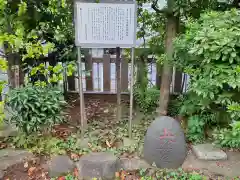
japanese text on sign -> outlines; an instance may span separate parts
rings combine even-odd
[[[96,3],[76,2],[76,15],[75,19],[76,31],[76,45],[87,48],[101,48],[105,47],[108,48],[115,47],[119,47],[126,48],[135,47],[136,35],[136,7],[135,3],[126,4],[106,3]]]

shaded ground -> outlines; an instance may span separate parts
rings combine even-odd
[[[127,136],[127,131],[126,124],[119,128],[119,122],[116,122],[116,105],[112,103],[105,102],[101,100],[89,100],[85,105],[89,124],[89,129],[91,129],[91,133],[95,131],[95,135],[101,140],[102,145],[106,145],[106,140],[110,145],[112,147],[117,147],[116,143],[120,138],[116,136],[118,132],[121,136]],[[212,176],[211,179],[217,179],[217,177],[222,177],[222,179],[227,179],[222,176],[228,176],[233,177],[240,176],[240,170],[239,172],[240,162],[240,152],[227,152],[229,158],[228,160],[219,162],[213,161],[200,161],[192,154],[190,150],[187,158],[182,167],[187,170],[194,170],[203,172],[208,175]],[[26,168],[26,164],[19,164],[7,169],[7,172],[3,180],[49,180],[47,173],[42,166],[45,162],[44,160],[40,160],[37,162],[30,162]],[[138,113],[134,118],[134,124],[141,124],[140,127],[144,127],[143,129],[138,127],[139,126],[134,126],[133,131],[133,135],[136,136],[142,135],[140,137],[144,136],[146,130],[149,124],[148,120],[153,117],[147,117],[142,114]],[[70,127],[66,125],[59,125],[61,126],[56,126],[52,134],[60,138],[66,139],[69,135],[78,130],[76,127]],[[79,119],[79,106],[72,102],[72,106],[69,110],[70,114],[70,123],[76,125],[76,123]],[[135,172],[126,172],[125,177],[120,179],[129,180],[140,179],[138,173],[134,171]],[[122,117],[126,120],[128,117],[128,111],[129,113],[128,105],[125,103],[122,107]],[[0,149],[7,147],[7,144],[2,141],[0,144]],[[127,120],[122,122],[127,124]]]
[[[187,171],[195,171],[201,174],[207,175],[209,180],[210,179],[214,180],[219,179],[225,180],[233,178],[227,178],[227,176],[231,177],[235,177],[236,180],[240,178],[236,178],[236,177],[240,175],[239,169],[240,161],[240,152],[228,152],[229,159],[225,161],[201,161],[196,159],[194,155],[190,152],[183,165],[183,169]],[[5,175],[4,180],[50,180],[46,172],[41,165],[45,164],[45,159],[42,159],[37,162],[29,162],[26,167],[26,164],[21,164],[15,165],[7,170],[7,174]],[[139,171],[132,171],[130,172],[123,172],[123,176],[120,171],[117,176],[120,176],[121,180],[140,180]],[[148,173],[149,174],[153,173],[150,170]],[[76,173],[72,172],[72,176]],[[65,180],[60,178],[58,179]]]
[[[23,163],[17,164],[7,169],[4,177],[3,180],[44,180],[51,179],[47,176],[47,172],[44,169],[42,165],[46,162],[46,160],[43,156],[36,161],[30,161],[27,163]]]

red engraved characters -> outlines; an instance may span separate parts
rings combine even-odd
[[[164,129],[164,134],[160,136],[161,143],[163,143],[164,138],[167,142],[168,143],[172,143],[176,142],[175,137],[172,133],[165,128]]]

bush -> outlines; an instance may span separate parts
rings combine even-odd
[[[188,119],[187,130],[187,139],[192,142],[196,143],[200,143],[204,141],[205,140],[206,130],[207,125],[208,127],[212,125],[213,122],[214,124],[216,117],[216,115],[212,113],[206,113],[206,112],[199,115],[190,116]]]
[[[139,172],[141,179],[142,180],[148,180],[163,179],[180,180],[201,180],[209,178],[197,172],[186,172],[181,169],[171,170],[165,169],[157,170],[153,171],[153,169],[143,169],[139,171]]]
[[[183,115],[181,113],[181,109],[186,98],[186,96],[184,95],[180,95],[175,98],[171,100],[170,101],[168,107],[168,115],[172,117],[175,117],[179,115]]]
[[[142,88],[135,85],[134,90],[134,99],[137,105],[140,109],[141,111],[145,113],[145,114],[150,113],[154,111],[158,105],[160,94],[160,89],[159,91],[156,87],[143,89]]]
[[[43,87],[35,86],[37,87],[29,86],[17,88],[10,91],[7,100],[7,104],[15,113],[10,117],[10,121],[15,124],[22,131],[28,134],[34,132],[41,131],[45,131],[51,129],[53,125],[60,123],[64,121],[65,114],[63,111],[67,104],[65,101],[61,91],[56,88],[50,87]]]
[[[236,148],[240,148],[240,122],[236,122],[232,124],[231,123],[231,128],[227,128],[218,130],[217,129],[213,135],[214,136],[215,144],[220,145],[222,147]]]
[[[240,81],[240,36],[239,32],[240,28],[240,10],[232,9],[231,11],[219,12],[208,12],[201,15],[200,19],[193,21],[188,21],[186,25],[186,33],[177,38],[175,44],[175,65],[183,69],[185,73],[189,74],[191,77],[190,87],[189,91],[192,97],[186,104],[190,105],[184,111],[192,115],[201,113],[203,111],[217,111],[221,112],[224,111],[228,112],[232,120],[240,120],[239,90],[240,86],[239,79]]]
[[[60,139],[53,137],[49,136],[45,136],[34,134],[30,135],[32,136],[27,135],[24,133],[20,133],[20,134],[9,141],[17,148],[22,148],[27,149],[32,152],[41,155],[52,155],[65,154],[66,152],[64,148],[62,148],[62,144],[64,144],[64,141]]]
[[[205,123],[201,117],[197,115],[189,117],[188,121],[187,132],[187,139],[191,142],[197,143],[201,143],[204,139],[205,138],[204,135],[204,129]]]

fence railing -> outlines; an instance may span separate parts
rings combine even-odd
[[[111,55],[107,54],[100,58],[93,58],[90,54],[83,57],[82,66],[82,70],[83,76],[82,75],[83,88],[84,93],[92,93],[99,94],[97,93],[116,94],[116,56]],[[187,91],[189,80],[190,79],[188,75],[177,71],[173,70],[173,73],[171,87],[171,93],[184,93]],[[131,65],[128,59],[121,57],[121,84],[122,92],[129,92],[130,87],[131,71]],[[148,66],[148,71],[149,87],[156,86],[160,88],[161,82],[161,73],[154,60],[149,59],[147,66]],[[59,82],[59,86],[63,89],[65,83],[68,91],[73,92],[78,92],[78,78],[76,73],[74,76],[67,78],[66,82],[63,81]],[[0,72],[0,80],[7,80],[7,73]],[[8,91],[8,85],[2,94],[3,98]],[[135,68],[135,72],[138,70]],[[45,64],[48,65],[48,63]]]
[[[103,93],[116,93],[116,57],[109,55],[103,55],[103,58],[94,58],[90,56],[92,55],[88,55],[83,58],[82,65],[82,70],[83,74],[82,78],[83,86],[83,91],[85,92],[98,93],[102,92]],[[173,73],[171,87],[171,93],[182,93],[186,92],[188,87],[189,77],[184,73],[173,70]],[[121,84],[122,92],[128,92],[130,88],[131,70],[131,65],[128,59],[121,57]],[[148,71],[149,87],[156,86],[160,88],[161,82],[161,73],[154,60],[152,62],[150,58],[148,65]],[[69,91],[78,91],[78,78],[74,77],[69,77],[68,79],[67,86]],[[138,70],[135,68],[135,72]]]

